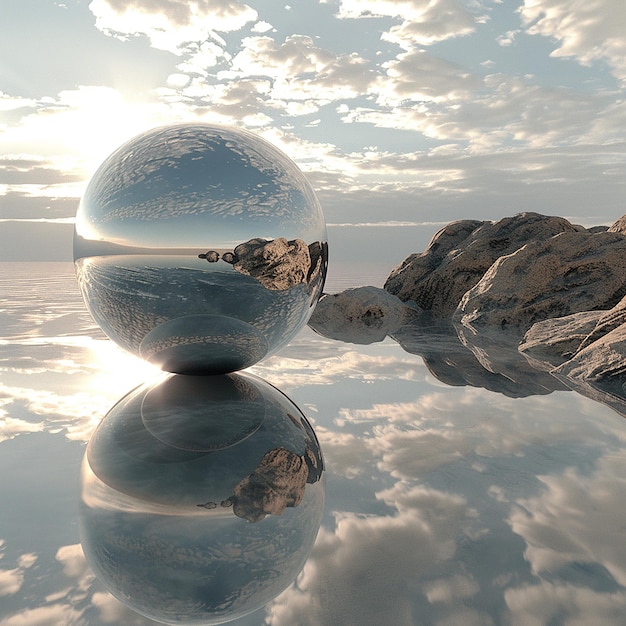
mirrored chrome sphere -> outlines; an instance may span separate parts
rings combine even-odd
[[[301,570],[313,546],[321,521],[324,505],[324,467],[320,445],[310,425],[294,403],[267,382],[244,372],[222,376],[206,377],[172,375],[160,383],[142,385],[120,400],[105,416],[90,441],[83,460],[80,517],[81,540],[88,563],[103,585],[119,600],[137,612],[160,622],[174,624],[214,624],[232,620],[258,609],[288,587]]]
[[[328,254],[325,220],[315,194],[300,170],[284,153],[254,134],[238,129],[202,124],[180,124],[153,129],[127,142],[105,160],[90,181],[77,212],[74,240],[74,257],[79,285],[88,310],[107,335],[119,345],[171,372],[220,374],[248,367],[287,344],[308,321],[324,285]]]

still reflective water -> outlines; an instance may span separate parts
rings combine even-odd
[[[194,398],[152,366],[116,348],[91,321],[80,299],[71,264],[3,264],[1,268],[0,369],[0,624],[153,624],[110,594],[111,582],[95,576],[87,561],[94,548],[90,537],[109,541],[102,555],[139,553],[145,561],[117,576],[146,578],[151,563],[157,581],[178,568],[174,554],[192,568],[206,566],[207,578],[231,565],[246,591],[262,589],[263,575],[247,578],[235,558],[267,558],[260,571],[271,571],[270,562],[305,562],[300,573],[261,608],[232,622],[239,625],[440,624],[623,624],[626,607],[626,528],[622,503],[626,495],[626,421],[615,409],[569,390],[533,393],[535,381],[517,398],[511,387],[518,365],[511,361],[508,386],[500,391],[491,377],[488,390],[470,366],[444,384],[441,373],[459,372],[459,358],[446,341],[411,334],[369,345],[355,345],[326,339],[305,328],[283,351],[241,374],[258,384],[222,386],[218,393],[225,417],[234,404],[243,401],[242,419],[229,421],[229,430],[196,427]],[[279,495],[256,522],[236,515],[233,496],[245,493],[256,478],[268,485],[266,469],[279,458],[291,460],[292,478],[273,487]],[[326,292],[375,282],[331,265]],[[219,566],[207,564],[207,550],[198,554],[196,539],[203,546],[222,547]],[[241,468],[236,452],[255,448],[258,461]],[[200,403],[215,420],[221,410],[214,394]],[[99,424],[112,426],[109,439],[93,437]],[[324,475],[317,481],[311,463],[323,457]],[[189,511],[178,534],[167,523]],[[211,486],[211,472],[221,471],[218,490]],[[196,604],[209,606],[205,584]],[[277,442],[271,443],[268,428],[274,418]],[[225,459],[211,470],[216,449]],[[320,524],[314,546],[305,544]],[[172,597],[188,602],[181,587]],[[168,417],[172,411],[180,417],[174,428]],[[234,533],[246,531],[252,545]]]

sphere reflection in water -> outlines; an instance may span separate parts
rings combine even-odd
[[[80,523],[82,544],[89,565],[112,594],[138,613],[164,623],[223,623],[258,609],[286,588],[296,577],[311,550],[320,524],[324,497],[323,460],[315,434],[297,407],[277,389],[249,373],[210,377],[171,376],[159,384],[141,386],[119,401],[102,421],[88,445],[83,463]]]
[[[157,128],[130,140],[105,160],[90,181],[77,212],[74,240],[74,254],[78,283],[89,311],[108,336],[124,348],[159,365],[163,370],[180,373],[225,373],[245,368],[287,344],[307,322],[324,285],[327,262],[326,228],[319,203],[301,171],[285,154],[264,140],[244,130],[201,124],[181,124]]]

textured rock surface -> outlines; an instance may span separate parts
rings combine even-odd
[[[608,311],[602,313],[599,317],[595,326],[584,339],[578,349],[583,349],[590,345],[605,335],[611,332],[620,326],[626,323],[626,297],[624,297],[617,305]]]
[[[286,290],[298,284],[305,283],[311,269],[311,260],[309,248],[305,242],[298,239],[289,241],[284,238],[269,240],[255,238],[239,245],[234,250],[235,258],[234,267],[237,271],[251,276],[258,280],[265,288],[272,290]]]
[[[337,294],[326,294],[319,300],[308,325],[324,337],[357,344],[367,344],[383,340],[387,335],[392,333],[418,313],[406,305],[396,297],[379,288],[369,286],[346,290]]]
[[[621,216],[608,230],[611,232],[617,232],[626,235],[626,215]]]
[[[626,294],[626,236],[613,232],[590,233],[586,232],[565,232],[546,240],[534,241],[510,255],[498,259],[475,286],[465,294],[454,316],[455,320],[477,331],[487,328],[505,330],[514,335],[521,336],[536,322],[584,311],[610,309]]]
[[[573,225],[564,218],[540,215],[535,213],[523,213],[495,222],[463,221],[450,224],[436,234],[424,253],[409,256],[403,263],[392,271],[384,286],[386,290],[405,301],[413,300],[422,309],[431,311],[434,315],[444,317],[452,315],[464,294],[478,283],[486,272],[499,257],[513,253],[529,242],[545,240],[559,233],[585,231],[582,227]]]
[[[624,298],[610,311],[595,311],[577,314],[535,324],[526,335],[518,349],[545,364],[551,364],[555,367],[554,372],[571,380],[586,381],[607,392],[622,395],[626,393],[626,298]]]
[[[533,325],[526,334],[519,346],[519,350],[534,360],[547,364],[549,368],[560,365],[570,358],[578,350],[585,339],[595,328],[599,318],[603,315],[603,311],[586,311],[559,318],[544,320]]]
[[[626,393],[626,325],[621,325],[583,349],[579,351],[570,359],[555,370],[556,373],[572,379],[583,380],[604,391],[623,397]]]

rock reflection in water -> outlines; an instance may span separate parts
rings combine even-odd
[[[74,257],[79,285],[88,310],[107,335],[124,348],[170,372],[219,374],[243,369],[285,346],[308,320],[324,285],[327,263],[326,228],[321,208],[305,176],[285,154],[264,140],[246,131],[205,124],[181,124],[158,128],[133,138],[106,159],[89,183],[78,210],[74,236]]]
[[[139,387],[118,402],[105,417],[92,437],[83,461],[80,523],[82,544],[88,562],[100,580],[115,597],[140,614],[164,623],[220,623],[240,617],[262,606],[291,584],[301,569],[313,545],[321,520],[324,497],[323,459],[316,436],[304,416],[286,396],[257,377],[245,373],[211,377],[171,376],[159,383]]]
[[[620,376],[611,384],[569,376],[560,369],[550,369],[539,359],[532,356],[537,352],[523,353],[518,349],[517,338],[506,333],[485,331],[478,333],[449,319],[437,318],[427,311],[408,306],[384,290],[374,287],[360,287],[321,298],[308,325],[319,334],[332,339],[359,344],[369,344],[389,337],[396,341],[405,351],[422,357],[431,374],[446,384],[454,386],[471,386],[483,388],[516,398],[572,390],[609,406],[622,415],[626,415],[626,391]]]

